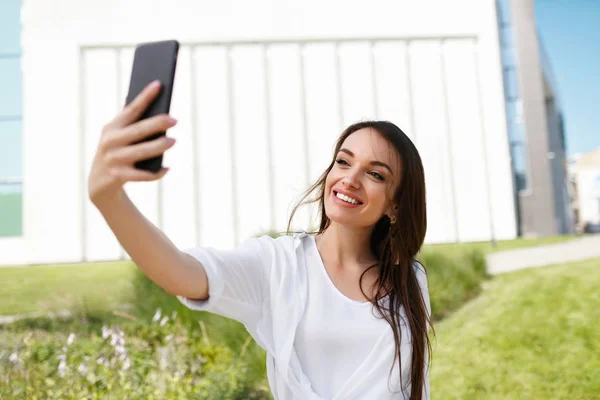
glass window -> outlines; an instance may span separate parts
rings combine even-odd
[[[0,25],[1,29],[0,40],[0,54],[13,53],[20,53],[20,16],[21,0],[0,0]]]
[[[0,143],[0,236],[22,236],[22,133],[22,87],[20,53],[20,33],[21,29],[20,20],[21,0],[0,0]]]
[[[515,48],[513,47],[505,47],[501,48],[501,62],[504,67],[516,67],[516,59]]]
[[[0,53],[0,120],[3,117],[11,117],[20,116],[22,109],[20,57],[1,58],[3,57]]]
[[[21,121],[4,121],[0,120],[0,179],[11,177],[22,177],[22,137],[21,133],[22,129],[21,125],[22,125]]]
[[[510,26],[504,26],[500,27],[500,39],[501,47],[509,48],[514,47],[515,43],[513,33],[513,29],[512,25],[508,25]]]
[[[511,144],[513,164],[517,191],[522,191],[528,189],[528,161],[526,152],[526,148],[523,142],[513,142]]]
[[[497,8],[498,18],[500,25],[503,25],[510,24],[511,20],[510,15],[510,0],[497,0],[496,4]]]
[[[515,67],[504,67],[504,79],[505,93],[505,97],[507,101],[511,101],[516,100],[519,96],[518,78]]]

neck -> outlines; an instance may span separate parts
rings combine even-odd
[[[350,227],[338,224],[332,221],[329,227],[321,234],[317,236],[316,240],[319,251],[322,258],[329,263],[336,265],[341,269],[361,272],[377,261],[370,250],[370,238],[373,227],[363,228]]]

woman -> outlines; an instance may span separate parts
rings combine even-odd
[[[431,347],[428,334],[431,311],[425,269],[414,259],[424,240],[426,229],[425,189],[423,167],[416,148],[404,133],[392,123],[379,121],[357,123],[346,129],[337,142],[334,160],[304,198],[317,189],[321,223],[315,234],[302,233],[275,239],[267,236],[247,240],[235,249],[224,251],[208,248],[177,249],[168,238],[141,214],[122,190],[126,181],[150,181],[163,178],[166,168],[155,174],[133,168],[135,161],[159,155],[172,146],[175,141],[166,137],[134,145],[128,144],[173,126],[177,122],[164,114],[134,123],[158,93],[160,86],[150,85],[105,128],[89,176],[89,196],[138,267],[157,284],[192,309],[209,311],[242,322],[259,345],[266,350],[268,379],[275,399],[429,399],[428,363]]]

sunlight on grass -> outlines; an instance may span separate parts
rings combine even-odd
[[[433,341],[435,355],[432,372],[432,393],[437,393],[438,398],[455,399],[600,399],[600,331],[594,321],[600,321],[600,258],[583,262],[526,270],[500,276],[489,282],[482,295],[466,305],[455,314],[436,326],[437,339]]]
[[[98,263],[67,265],[0,268],[0,300],[0,315],[12,315],[31,312],[52,311],[85,307],[102,310],[111,308],[129,301],[133,290],[132,282],[136,268],[132,262],[122,262]]]

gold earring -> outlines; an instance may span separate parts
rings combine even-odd
[[[394,215],[393,214],[390,218],[390,224],[392,224],[392,225],[396,223],[396,216]]]

